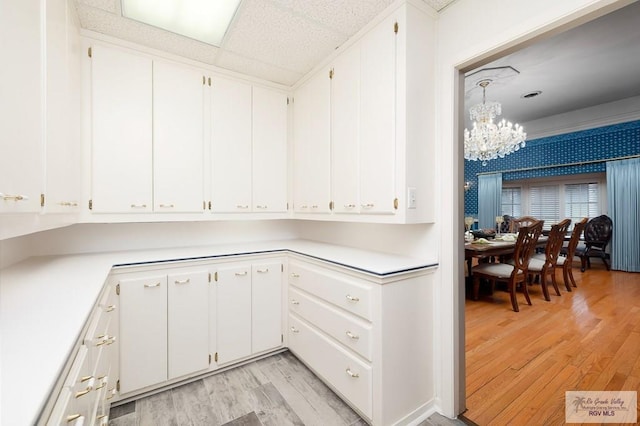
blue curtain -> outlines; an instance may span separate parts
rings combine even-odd
[[[630,272],[640,272],[640,158],[625,160],[606,162],[607,190],[608,205],[609,215],[613,222],[613,228],[611,248],[612,269]]]
[[[480,228],[487,228],[496,229],[496,224],[495,220],[496,216],[502,215],[501,207],[502,185],[502,173],[493,173],[495,174],[478,175],[478,223]]]

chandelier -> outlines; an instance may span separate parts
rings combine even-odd
[[[508,122],[504,118],[496,125],[493,120],[501,114],[501,105],[497,102],[486,102],[486,88],[492,80],[481,80],[478,84],[483,90],[483,102],[470,108],[470,116],[473,121],[473,127],[471,131],[464,129],[464,158],[473,161],[481,160],[484,167],[489,160],[500,158],[525,147],[526,134],[522,126]]]

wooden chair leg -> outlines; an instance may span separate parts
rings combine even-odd
[[[607,271],[610,271],[611,269],[610,265],[606,258],[606,255],[603,255],[602,259]]]
[[[580,256],[581,264],[581,272],[585,272],[587,264],[587,258],[584,256]]]
[[[473,292],[472,296],[473,300],[478,300],[479,298],[479,293],[480,277],[476,275],[474,275],[473,278]]]
[[[544,268],[543,269],[540,274],[540,283],[543,293],[544,298],[546,301],[550,301],[550,296],[548,290],[546,279],[546,274]]]
[[[524,295],[528,305],[532,305],[528,289],[527,281],[522,283],[523,291]]]
[[[557,297],[558,296],[561,296],[557,282],[555,270],[555,268],[553,268],[548,272],[550,272],[552,284],[556,292]]]
[[[568,292],[572,292],[571,285],[569,278],[569,269],[566,264],[569,261],[567,260],[562,266],[563,280],[566,288]]]
[[[510,280],[508,284],[508,287],[510,295],[512,305],[513,309],[515,312],[519,312],[518,301],[517,303],[516,292],[515,284],[514,282]],[[526,282],[523,282],[523,287],[527,288],[526,287]]]

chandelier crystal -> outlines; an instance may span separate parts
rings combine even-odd
[[[497,102],[486,102],[486,88],[491,80],[482,80],[478,84],[483,90],[483,102],[470,108],[470,116],[473,121],[473,127],[470,131],[465,128],[464,135],[464,158],[473,161],[482,160],[482,165],[486,166],[488,160],[500,158],[525,147],[526,134],[522,126],[509,122],[503,119],[495,125],[494,121],[501,113],[501,105]]]

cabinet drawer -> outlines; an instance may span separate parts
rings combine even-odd
[[[372,419],[372,371],[370,365],[360,360],[319,332],[299,319],[293,314],[289,314],[289,347],[296,354],[366,417]]]
[[[371,353],[372,351],[371,346],[372,339],[371,324],[334,308],[330,305],[304,293],[293,287],[289,289],[289,311],[295,313],[326,333],[348,348],[356,352],[370,361],[372,360]]]
[[[99,355],[100,349],[113,346],[117,339],[116,335],[116,317],[118,314],[116,308],[116,295],[111,286],[107,286],[106,290],[102,295],[95,310],[83,342],[89,350],[89,362],[95,368]]]
[[[372,290],[371,286],[341,274],[330,271],[325,271],[309,266],[300,264],[292,261],[289,266],[289,283],[325,300],[345,310],[368,320],[372,319]]]

